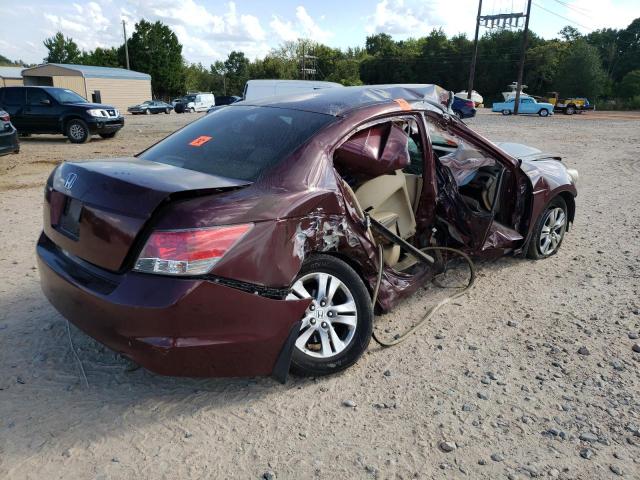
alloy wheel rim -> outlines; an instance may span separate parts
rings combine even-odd
[[[299,335],[295,343],[296,348],[308,356],[325,359],[340,354],[349,346],[354,337],[357,324],[357,308],[353,295],[344,283],[334,275],[322,272],[313,272],[303,276],[296,281],[293,286],[286,300],[306,299],[311,298],[312,302],[305,312]]]
[[[545,218],[540,236],[539,243],[540,252],[544,255],[549,255],[557,250],[563,236],[566,223],[566,213],[562,208],[557,207],[550,210]]]
[[[70,127],[70,136],[74,139],[78,140],[82,138],[84,134],[84,129],[79,125],[75,124]]]

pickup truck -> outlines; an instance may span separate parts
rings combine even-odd
[[[537,102],[533,97],[525,96],[520,98],[519,108],[518,114],[536,114],[542,117],[546,117],[554,113],[554,107],[552,104],[548,103]],[[510,115],[513,113],[515,104],[515,98],[512,98],[504,102],[497,102],[492,105],[492,112],[500,112],[504,115]]]

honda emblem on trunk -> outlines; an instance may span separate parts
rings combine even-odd
[[[73,186],[78,176],[76,173],[70,173],[66,179],[64,184],[64,188],[68,190],[70,190]]]

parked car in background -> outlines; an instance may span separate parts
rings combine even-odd
[[[333,82],[305,80],[249,80],[245,85],[243,98],[246,100],[253,100],[277,96],[304,93],[329,88],[343,87],[343,85]]]
[[[461,119],[474,117],[476,114],[475,102],[470,99],[464,99],[454,95],[454,100],[451,107],[457,117]]]
[[[242,97],[236,96],[228,96],[224,95],[226,96],[216,96],[215,99],[215,105],[217,106],[228,105],[236,102],[242,100]]]
[[[214,93],[198,92],[200,93],[189,93],[183,97],[181,101],[176,106],[176,113],[188,112],[192,113],[197,112],[205,112],[216,105]],[[179,112],[177,106],[182,104],[181,112]]]
[[[128,107],[127,111],[132,114],[147,114],[145,115],[162,113],[169,114],[173,110],[173,106],[163,101],[155,100],[150,100],[134,106]]]
[[[273,375],[283,381],[291,366],[297,373],[314,376],[333,373],[351,366],[366,350],[373,332],[374,310],[387,313],[446,267],[441,258],[420,262],[413,249],[442,244],[476,256],[490,258],[508,254],[544,259],[556,254],[574,217],[577,173],[552,156],[515,143],[497,145],[477,134],[450,113],[433,85],[377,85],[323,89],[298,95],[224,105],[133,157],[86,162],[68,161],[56,166],[45,186],[43,229],[36,247],[42,290],[55,308],[86,333],[149,369],[162,374],[200,376]]]
[[[115,107],[103,104],[91,103],[70,89],[41,86],[0,87],[0,106],[10,114],[12,122],[20,134],[61,134],[67,136],[72,143],[85,143],[93,134],[97,134],[104,138],[112,138],[124,125],[124,119]]]
[[[556,112],[561,112],[567,115],[571,115],[589,110],[595,110],[595,105],[591,104],[587,98],[581,97],[577,97],[561,98],[558,92],[548,92],[546,96],[541,99],[542,101],[547,102],[553,105]]]
[[[538,102],[532,97],[527,96],[520,98],[518,113],[521,114],[536,114],[542,117],[546,117],[554,114],[554,106],[549,103],[544,103]],[[493,104],[492,109],[493,112],[500,112],[504,115],[511,115],[514,111],[515,101],[515,97],[503,102],[497,102]]]
[[[19,152],[19,144],[17,131],[11,122],[9,114],[0,108],[0,155]]]

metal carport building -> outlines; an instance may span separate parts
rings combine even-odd
[[[22,72],[25,67],[10,67],[0,66],[0,87],[11,86],[19,86],[23,85]]]
[[[90,101],[108,104],[117,107],[121,112],[126,112],[127,107],[151,99],[151,75],[119,68],[104,67],[69,64],[59,64],[49,63],[26,69],[22,73],[24,85],[42,85],[66,88],[74,91]]]

